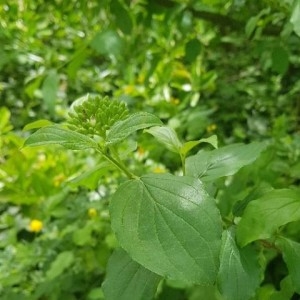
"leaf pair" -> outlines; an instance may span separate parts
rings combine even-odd
[[[58,144],[68,149],[75,150],[81,150],[93,148],[97,148],[98,144],[91,138],[86,135],[73,131],[69,130],[62,126],[58,125],[53,125],[41,128],[31,135],[25,142],[24,146],[36,146],[50,144]],[[109,145],[118,143],[126,139],[130,135],[134,133],[135,131],[157,125],[161,125],[163,123],[157,117],[151,114],[143,112],[130,115],[128,118],[117,122],[113,125],[107,135],[106,144]]]

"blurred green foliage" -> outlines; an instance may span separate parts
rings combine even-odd
[[[177,132],[182,140],[196,140],[216,133],[221,144],[267,140],[271,145],[253,165],[242,169],[234,176],[217,180],[215,188],[217,203],[224,219],[242,215],[247,204],[273,188],[298,188],[300,177],[300,80],[298,74],[300,70],[299,46],[300,26],[300,7],[298,0],[227,0],[201,1],[151,0],[51,1],[11,1],[0,3],[0,152],[0,299],[103,299],[101,284],[104,278],[107,261],[117,242],[110,228],[110,218],[108,212],[108,199],[122,180],[119,173],[93,156],[93,152],[67,152],[58,147],[21,148],[29,131],[21,131],[26,124],[42,118],[61,123],[66,120],[69,107],[74,100],[89,92],[124,100],[132,111],[153,112]],[[146,134],[138,137],[140,148],[131,140],[122,146],[128,152],[135,150],[134,157],[126,159],[133,169],[145,172],[178,172],[179,160],[175,154],[167,152]],[[267,252],[262,244],[260,264],[265,268],[261,287],[252,299],[294,299],[289,276],[281,254],[273,248]],[[210,288],[194,287],[166,280],[160,287],[157,299],[200,299],[209,295],[210,299],[222,299],[218,292]],[[282,232],[299,243],[299,220],[282,228]],[[40,220],[43,225],[41,231],[31,232],[30,225],[32,220]]]

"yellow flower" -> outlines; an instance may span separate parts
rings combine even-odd
[[[163,167],[161,166],[157,166],[153,168],[153,172],[156,173],[165,173],[166,171],[167,170]]]
[[[53,178],[53,183],[55,187],[58,187],[65,181],[66,177],[65,175],[61,173],[62,174],[59,174]]]
[[[42,221],[35,219],[31,220],[31,221],[29,225],[29,228],[31,232],[36,232],[36,233],[41,231],[43,227],[43,225]]]
[[[175,105],[179,105],[180,104],[180,100],[176,98],[172,97],[171,98],[170,100],[171,104]]]
[[[126,85],[123,89],[125,94],[131,95],[134,94],[135,90],[136,90],[134,85]]]
[[[208,125],[206,129],[208,133],[210,133],[216,130],[217,129],[217,125],[215,124],[210,124],[212,125]]]
[[[97,214],[98,214],[96,209],[94,208],[89,208],[88,212],[88,216],[91,218],[93,218],[97,216]]]

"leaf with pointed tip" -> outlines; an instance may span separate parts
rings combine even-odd
[[[293,221],[300,220],[300,192],[296,190],[281,189],[279,190],[272,190],[256,200],[251,201],[246,208],[238,225],[237,230],[237,240],[240,246],[244,246],[255,240],[270,238],[279,227]]]
[[[182,145],[177,136],[176,132],[171,128],[167,126],[155,126],[144,131],[154,136],[157,140],[159,142],[165,146],[168,149],[173,152],[178,153],[180,152],[180,147],[181,149]]]
[[[161,125],[162,123],[160,119],[154,115],[146,112],[140,112],[131,115],[125,119],[117,122],[112,126],[108,133],[106,140],[106,144],[113,144],[118,143],[124,140],[131,134],[138,130],[148,128],[154,126]]]
[[[102,286],[105,297],[108,300],[141,300],[154,299],[158,284],[161,279],[161,277],[142,266],[130,258],[130,257],[122,248],[118,248],[113,253],[109,260],[107,270],[107,276]]]
[[[208,143],[212,145],[213,147],[217,149],[218,148],[218,144],[217,137],[218,136],[214,135],[208,138],[204,138],[199,140],[193,141],[189,141],[183,144],[183,145],[180,150],[180,151],[184,156],[192,149],[196,146],[200,144],[201,143]]]
[[[227,299],[243,300],[248,299],[255,294],[256,289],[259,287],[261,271],[257,259],[257,254],[252,248],[248,247],[241,249],[239,249],[235,242],[233,230],[223,231],[222,244],[220,256],[220,267],[217,280],[219,289],[222,295]]]
[[[235,174],[240,169],[244,166],[250,164],[255,161],[260,154],[266,147],[265,143],[255,142],[247,145],[241,144],[235,144],[227,146],[211,151],[201,151],[197,154],[193,156],[187,158],[186,163],[186,174],[194,177],[201,178],[202,181],[211,181],[221,177],[228,176]]]
[[[32,129],[43,128],[41,127],[51,126],[53,123],[50,121],[45,119],[41,119],[36,121],[35,121],[28,124],[23,128],[23,131],[27,131]]]
[[[189,177],[179,177],[168,174],[151,174],[143,176],[137,180],[130,180],[121,185],[112,198],[110,208],[112,227],[120,244],[134,260],[153,272],[165,277],[176,280],[188,281],[201,284],[214,284],[217,275],[219,251],[221,242],[221,233],[222,229],[220,215],[214,200],[207,194],[199,180]]]
[[[52,125],[54,126],[49,126],[41,128],[35,132],[25,140],[24,146],[37,146],[51,144],[57,144],[62,146],[68,149],[75,150],[80,150],[92,148],[97,148],[97,143],[93,140],[87,136],[64,128],[58,125]]]

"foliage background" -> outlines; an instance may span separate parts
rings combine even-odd
[[[124,100],[132,111],[146,111],[154,113],[176,130],[181,138],[187,140],[198,139],[216,133],[221,144],[259,140],[273,141],[273,145],[253,166],[241,170],[238,176],[218,182],[218,201],[223,217],[229,216],[236,202],[245,197],[253,187],[260,189],[297,187],[300,179],[300,141],[299,60],[300,9],[298,1],[284,0],[248,1],[244,0],[184,1],[109,0],[97,1],[53,1],[49,3],[29,0],[0,3],[0,135],[0,211],[0,299],[103,299],[101,284],[105,276],[105,269],[109,255],[117,243],[111,230],[107,206],[109,198],[122,178],[118,173],[88,153],[71,153],[55,147],[21,148],[30,131],[23,129],[26,124],[39,119],[47,119],[56,122],[64,122],[69,107],[74,100],[88,93],[97,93]],[[141,146],[129,161],[139,172],[178,172],[178,159],[172,154],[167,153],[146,135],[138,135]],[[286,277],[287,271],[279,254],[272,250],[264,262],[265,270],[261,287],[254,299],[268,299],[269,295],[285,297]],[[157,297],[161,299],[198,299],[209,294],[212,300],[221,298],[213,289],[187,286],[173,282],[164,282]],[[284,229],[299,243],[299,223],[293,223]],[[30,222],[33,218],[42,221],[43,229],[39,233],[30,231]]]

